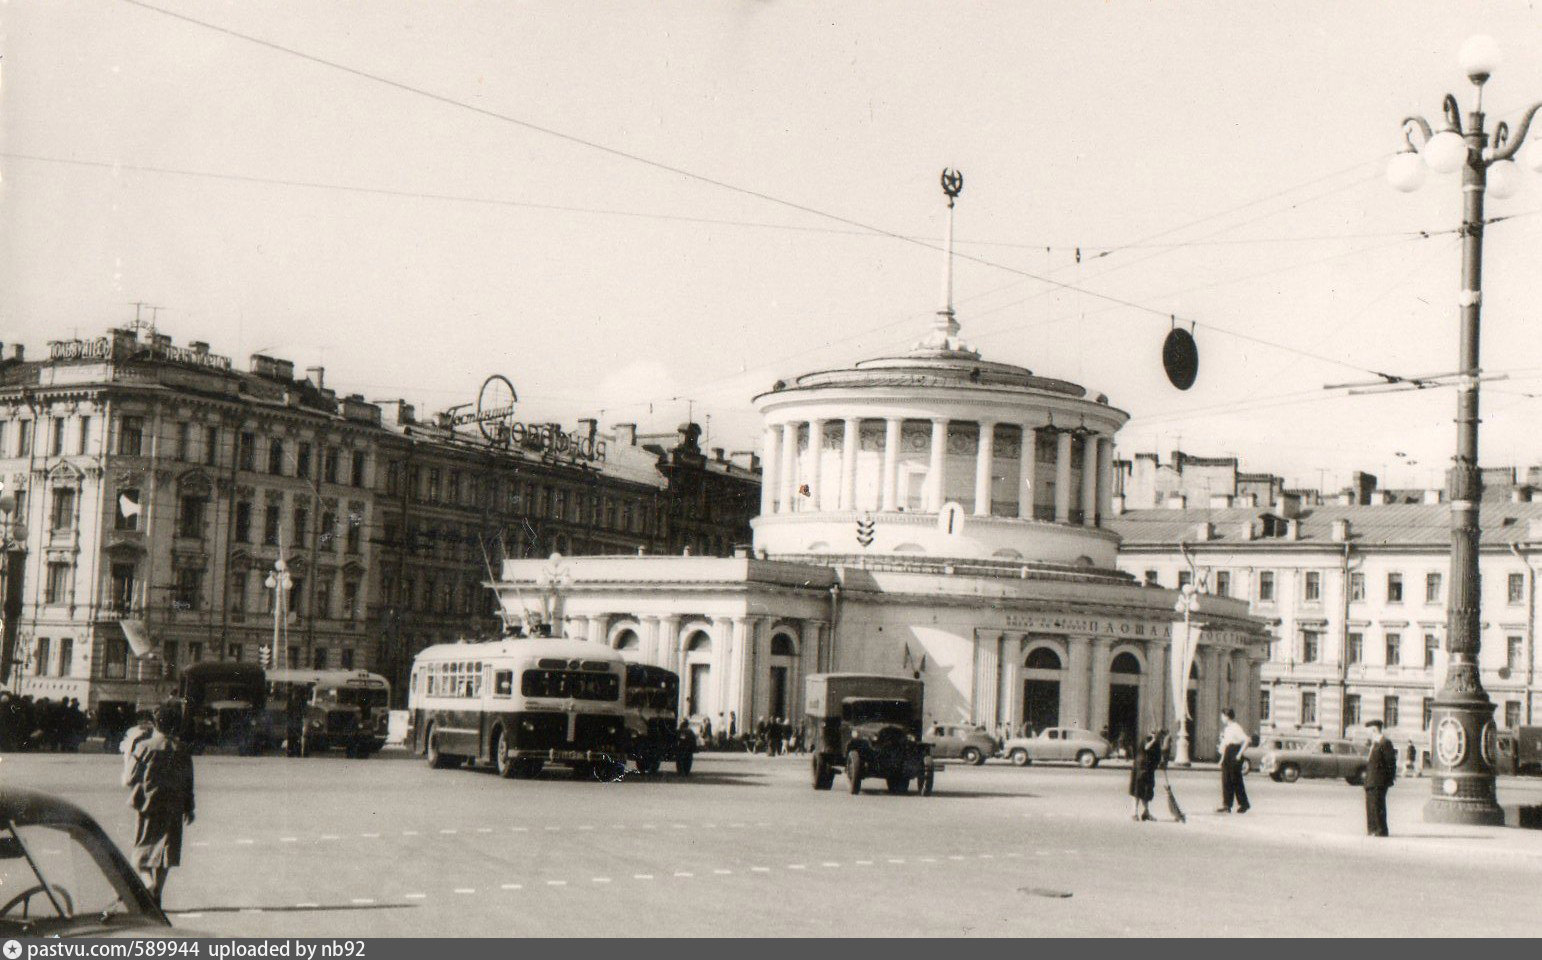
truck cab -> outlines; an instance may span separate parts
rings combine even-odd
[[[860,794],[865,779],[884,779],[891,794],[907,793],[913,780],[922,795],[931,794],[937,769],[929,745],[922,741],[923,683],[909,678],[852,673],[810,674],[806,688],[807,715],[815,735],[811,774],[815,790],[830,790],[837,772],[844,771],[852,794]]]

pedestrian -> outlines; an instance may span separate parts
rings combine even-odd
[[[784,726],[781,717],[773,717],[769,723],[767,732],[768,740],[768,756],[782,756],[784,741]]]
[[[1397,753],[1390,741],[1385,738],[1382,721],[1373,719],[1366,723],[1372,736],[1363,780],[1366,802],[1367,834],[1374,837],[1388,837],[1388,830],[1386,804],[1387,792],[1395,781],[1397,773]]]
[[[1137,822],[1155,820],[1149,809],[1149,804],[1154,798],[1156,773],[1165,761],[1166,747],[1166,730],[1160,730],[1148,735],[1133,755],[1129,791],[1134,801],[1133,819]]]
[[[123,755],[123,767],[121,780],[123,787],[130,787],[135,764],[133,752],[135,746],[154,732],[153,713],[146,709],[139,709],[136,715],[136,725],[128,730],[121,739],[120,747]]]
[[[1217,813],[1231,813],[1235,802],[1237,814],[1247,813],[1250,807],[1243,779],[1241,754],[1250,741],[1247,733],[1236,720],[1235,713],[1230,707],[1221,712],[1222,729],[1218,744],[1221,758],[1222,805],[1217,808]]]
[[[767,747],[768,742],[767,737],[768,726],[769,726],[767,718],[763,716],[757,720],[754,730],[754,753],[762,753]]]
[[[711,742],[713,737],[713,728],[710,716],[703,717],[701,739],[704,742]]]
[[[138,811],[134,849],[135,865],[146,880],[156,904],[160,906],[169,870],[179,865],[184,825],[194,822],[194,773],[191,753],[180,738],[181,710],[176,704],[166,704],[154,711],[154,731],[139,741],[131,752],[134,764],[129,780],[131,791],[130,804]]]
[[[737,720],[736,711],[730,711],[727,729],[729,739],[737,739],[738,735]]]
[[[1416,776],[1418,772],[1417,759],[1418,755],[1416,746],[1411,740],[1407,748],[1407,771],[1409,776]]]

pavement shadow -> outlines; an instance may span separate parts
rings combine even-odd
[[[387,903],[385,904],[325,904],[298,906],[294,905],[266,906],[221,906],[191,907],[165,911],[170,916],[193,914],[236,914],[248,912],[279,913],[338,912],[416,909],[421,905],[413,903]]]
[[[1041,799],[1043,795],[1025,792],[1012,792],[981,790],[957,790],[939,787],[934,790],[934,796],[946,798],[993,799]]]

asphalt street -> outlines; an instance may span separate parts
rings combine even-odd
[[[372,759],[203,756],[197,760],[198,815],[166,903],[177,925],[215,936],[925,935],[1536,935],[1533,896],[1542,877],[1542,838],[1530,831],[1412,830],[1429,783],[1403,782],[1393,792],[1391,842],[1363,838],[1363,792],[1340,782],[1277,784],[1251,775],[1254,810],[1244,817],[1216,815],[1217,774],[1200,770],[1176,773],[1172,782],[1191,822],[1132,823],[1123,769],[947,765],[932,797],[890,796],[878,784],[860,796],[811,790],[806,759],[701,754],[693,775],[585,783],[552,771],[536,781],[506,781],[481,770],[432,771],[418,758],[390,751]],[[114,755],[87,752],[75,755],[7,755],[0,759],[0,782],[55,792],[87,808],[127,851],[134,830]],[[1542,803],[1542,784],[1506,780],[1502,799]]]

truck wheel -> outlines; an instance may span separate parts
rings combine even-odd
[[[1030,758],[1028,752],[1023,749],[1019,748],[1013,750],[1010,755],[1010,759],[1013,764],[1017,766],[1025,766],[1030,764]]]
[[[492,750],[494,762],[497,774],[504,779],[510,779],[514,777],[516,772],[516,760],[508,754],[507,743],[504,733],[500,728],[495,734]]]
[[[853,749],[847,756],[846,773],[849,783],[849,790],[852,795],[859,795],[862,789],[863,765],[861,753]]]
[[[1084,768],[1095,768],[1098,764],[1098,758],[1091,750],[1082,750],[1077,753],[1076,758],[1077,763]]]
[[[1294,783],[1300,778],[1300,770],[1295,764],[1286,764],[1281,766],[1278,772],[1278,779],[1286,783]]]
[[[812,758],[813,786],[815,790],[828,790],[832,788],[835,777],[835,771],[823,754],[816,753]]]
[[[693,753],[684,753],[676,759],[675,764],[676,774],[682,776],[688,776],[691,772],[693,764]]]
[[[923,775],[918,784],[921,795],[926,796],[932,795],[935,781],[935,769],[928,769]]]
[[[985,757],[981,751],[973,747],[962,750],[961,759],[968,764],[977,766],[982,765],[985,761]]]
[[[889,793],[893,795],[904,795],[909,792],[910,782],[910,777],[903,775],[888,777],[886,780]]]

